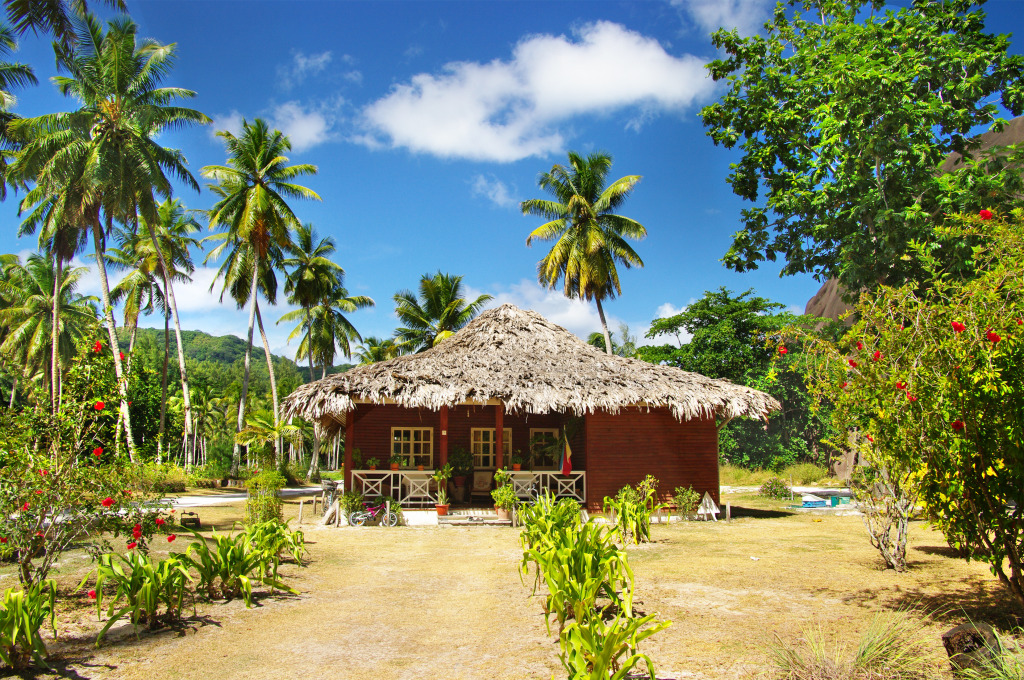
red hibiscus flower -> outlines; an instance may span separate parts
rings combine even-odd
[[[848,363],[849,365],[854,368],[858,367],[858,363],[854,360],[849,358]]]
[[[979,216],[981,220],[987,221],[992,219],[994,215],[990,210],[986,209],[981,209],[979,212]]]
[[[97,341],[94,346],[93,349],[94,353],[100,353],[102,350],[102,343],[99,341]]]
[[[137,526],[133,529],[132,534],[134,539],[139,539],[142,535],[142,531],[140,525],[135,525]]]
[[[965,427],[964,422],[958,419],[952,422],[951,425],[952,429],[956,431],[962,431]]]
[[[124,361],[125,356],[123,352],[119,352],[119,359],[122,361]]]
[[[157,526],[161,526],[165,524],[165,520],[159,517],[155,519],[155,523]]]
[[[882,358],[883,354],[879,351],[875,351],[872,356],[872,361],[877,361]]]
[[[30,506],[29,502],[26,501],[22,507],[22,511],[28,511],[30,507]]]
[[[114,503],[113,499],[110,497],[106,497],[102,502],[101,500],[101,505],[106,508],[107,508],[111,507]]]
[[[167,541],[169,542],[173,542],[176,538],[176,535],[174,534],[169,534],[167,537]]]
[[[126,548],[129,550],[135,549],[137,547],[137,543],[134,541],[127,544]]]
[[[958,334],[964,331],[966,328],[965,324],[961,323],[962,322],[952,321],[951,325],[955,332]]]
[[[43,494],[43,490],[39,489],[37,489],[35,493],[38,495],[39,495]]]
[[[94,456],[98,458],[98,457],[102,456],[103,451],[102,447],[96,447],[92,452]]]
[[[0,537],[0,544],[5,544],[8,542],[8,538],[6,537]]]
[[[918,401],[918,397],[910,394],[908,393],[907,395],[907,399],[912,402]]]
[[[97,401],[94,405],[94,409],[98,411],[104,409],[106,404],[102,401]]]
[[[841,386],[844,390],[848,385],[850,383],[846,382],[843,382]]]
[[[903,382],[897,382],[896,387],[897,390],[900,391],[907,389],[907,383]]]
[[[866,438],[869,442],[874,443],[874,439],[872,435],[868,434],[867,433]]]
[[[1018,318],[1017,321],[1017,325],[1024,325],[1024,319]]]
[[[97,593],[95,589],[88,591],[88,594],[89,598],[94,600],[97,599]]]
[[[784,346],[780,346],[778,350],[778,351],[780,355],[784,355],[788,353],[788,349]]]
[[[863,343],[860,341],[859,340],[856,344],[857,349],[859,350],[863,350]]]
[[[1001,336],[996,333],[991,329],[988,329],[986,335],[986,339],[993,343],[993,344],[998,343],[1002,339]]]
[[[43,469],[39,471],[39,472],[41,476],[46,476],[48,473],[48,471],[44,469]]]

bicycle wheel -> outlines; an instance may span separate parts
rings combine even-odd
[[[393,527],[397,526],[398,522],[398,518],[397,513],[393,512],[386,512],[382,518],[381,524],[382,526]]]
[[[348,521],[351,526],[363,526],[368,518],[368,514],[365,512],[358,511],[354,511],[348,516]]]

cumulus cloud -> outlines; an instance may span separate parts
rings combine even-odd
[[[335,136],[332,131],[335,121],[335,115],[329,107],[306,107],[295,101],[289,101],[274,107],[271,114],[271,123],[289,137],[293,151],[298,153],[309,149],[331,140]]]
[[[740,34],[747,36],[757,34],[768,19],[774,4],[774,0],[671,0],[673,6],[680,8],[695,25],[699,29],[710,34],[720,28],[737,29]]]
[[[508,208],[519,204],[519,200],[514,195],[514,190],[510,190],[506,184],[492,175],[487,175],[479,174],[474,177],[471,184],[473,196],[482,196],[489,200],[495,205],[502,208]]]
[[[415,74],[409,82],[396,85],[389,94],[364,108],[362,122],[367,131],[353,140],[370,145],[387,145],[448,158],[510,162],[532,156],[541,156],[562,150],[566,134],[558,127],[575,116],[632,109],[634,113],[626,124],[637,129],[649,116],[668,111],[680,111],[713,93],[713,84],[703,69],[706,60],[692,55],[672,56],[657,41],[613,23],[604,21],[584,25],[572,36],[533,35],[520,40],[508,61],[497,59],[487,63],[457,62],[447,64],[439,74]]]
[[[316,54],[307,55],[300,51],[293,51],[292,59],[289,63],[278,66],[277,71],[278,84],[281,89],[288,91],[302,84],[308,77],[317,75],[325,70],[332,60],[332,52],[326,51]]]
[[[243,120],[243,116],[238,110],[233,110],[228,113],[213,116],[213,122],[209,129],[209,133],[212,138],[216,139],[216,133],[222,131],[227,131],[237,136],[241,133]]]
[[[685,306],[681,307],[675,307],[672,303],[666,302],[661,305],[657,308],[655,318],[668,318],[682,313],[686,308]]]

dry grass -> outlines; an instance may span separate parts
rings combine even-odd
[[[93,678],[177,678],[186,679],[332,677],[351,679],[488,678],[549,678],[558,673],[557,646],[545,634],[538,601],[531,599],[516,573],[520,554],[515,530],[496,528],[315,529],[305,524],[313,561],[307,569],[285,566],[284,577],[304,593],[299,597],[263,598],[258,608],[246,611],[240,603],[204,605],[187,629],[134,637],[129,629],[94,651],[91,643],[99,627],[82,596],[72,600],[83,608],[60,614],[61,642],[51,645],[66,675]],[[734,522],[654,525],[652,544],[629,548],[641,608],[675,621],[673,625],[644,644],[663,678],[759,678],[771,664],[765,647],[774,634],[795,643],[810,624],[855,646],[878,612],[912,606],[942,612],[926,623],[934,651],[941,653],[940,633],[968,616],[1004,628],[1016,624],[1008,597],[982,564],[968,564],[951,556],[940,535],[917,523],[912,526],[909,574],[880,571],[878,558],[867,543],[859,517],[788,515],[776,504],[751,496],[732,496]],[[201,508],[203,522],[227,528],[244,514],[241,505]],[[62,577],[63,590],[79,579],[89,563],[72,556]],[[294,516],[298,503],[286,503],[286,513]],[[938,663],[934,677],[943,677],[947,670]]]

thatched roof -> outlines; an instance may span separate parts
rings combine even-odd
[[[716,416],[728,418],[743,416],[762,418],[781,405],[764,392],[673,368],[607,354],[533,312],[507,304],[484,312],[464,328],[430,350],[359,367],[301,386],[283,401],[285,417],[299,416],[333,428],[344,421],[344,413],[353,410],[355,402],[392,403],[407,407],[435,409],[466,403],[485,404],[500,400],[509,412],[534,413],[562,412],[578,415],[599,411],[616,412],[627,406],[668,407],[678,420]]]

